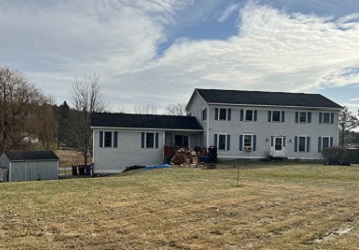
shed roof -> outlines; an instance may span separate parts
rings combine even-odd
[[[91,117],[91,127],[107,127],[130,128],[140,128],[161,129],[178,130],[176,129],[187,130],[203,130],[203,129],[195,117],[187,116],[181,116],[159,115],[137,114],[111,113],[94,113]]]
[[[33,160],[59,160],[58,156],[52,151],[8,151],[3,153],[6,154],[10,161],[14,161]]]
[[[207,103],[224,104],[252,105],[275,106],[303,107],[324,108],[329,108],[342,109],[342,106],[319,94],[296,93],[282,92],[275,92],[253,91],[234,90],[212,89],[195,89],[194,93],[197,92]]]

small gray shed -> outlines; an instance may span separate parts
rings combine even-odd
[[[8,174],[4,181],[14,182],[19,181],[49,180],[58,180],[58,174],[59,159],[56,154],[52,151],[9,151],[7,152],[3,152],[0,157],[0,166],[3,172],[7,172]]]

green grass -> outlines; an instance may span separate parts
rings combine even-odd
[[[232,164],[220,165],[219,169],[211,170],[176,168],[129,172],[118,176],[98,178],[0,184],[0,249],[249,249],[356,249],[359,244],[359,166],[327,166],[316,164],[261,163],[239,162],[239,186],[237,186],[237,169],[232,168]]]

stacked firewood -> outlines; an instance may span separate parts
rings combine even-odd
[[[171,165],[178,165],[184,167],[202,167],[203,164],[199,164],[197,154],[195,151],[190,151],[186,148],[180,148],[175,154],[171,160]]]

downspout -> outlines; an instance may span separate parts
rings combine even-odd
[[[208,104],[207,106],[207,126],[206,131],[207,129],[206,138],[206,148],[210,147],[209,146],[209,136],[210,120],[211,117],[210,112],[210,108]]]

